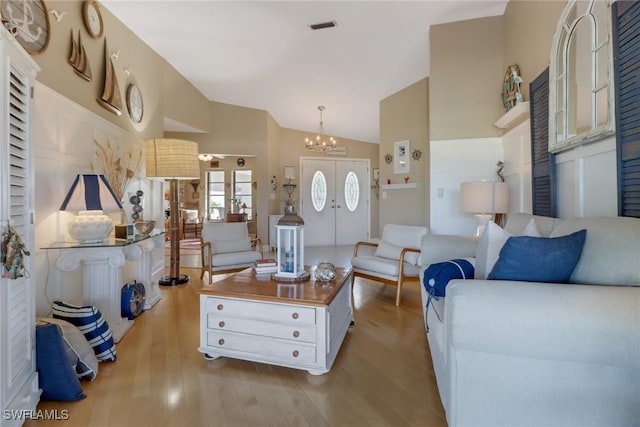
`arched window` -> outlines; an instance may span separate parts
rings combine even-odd
[[[359,182],[356,174],[351,170],[347,175],[345,179],[344,190],[345,201],[347,209],[352,212],[356,210],[359,202]]]
[[[327,184],[326,179],[324,175],[321,171],[316,171],[313,176],[311,186],[311,198],[314,209],[318,212],[322,211],[325,207],[327,195]]]
[[[559,21],[553,40],[550,63],[549,151],[556,152],[580,144],[597,140],[612,134],[614,129],[613,108],[613,78],[611,36],[611,0],[570,0]]]

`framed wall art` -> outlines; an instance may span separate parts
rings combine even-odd
[[[3,23],[9,28],[11,28],[16,39],[29,53],[34,54],[43,52],[48,46],[50,35],[50,28],[48,12],[44,1],[40,0],[6,0],[0,2],[0,12],[2,16]]]
[[[405,140],[403,141],[399,141],[394,143],[394,174],[406,174],[410,172],[410,140]]]

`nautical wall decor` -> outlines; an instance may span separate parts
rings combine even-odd
[[[86,51],[82,43],[80,31],[78,31],[77,43],[73,36],[73,29],[71,32],[71,48],[68,62],[72,67],[78,76],[88,81],[92,81],[92,73],[89,61],[88,60]]]
[[[105,40],[104,48],[105,58],[105,74],[103,91],[101,97],[97,98],[97,102],[107,110],[119,116],[122,114],[122,101],[119,86],[115,72],[115,67],[111,56],[109,52],[106,39]]]
[[[4,0],[0,2],[0,11],[3,23],[10,28],[16,39],[29,53],[34,54],[43,52],[48,46],[50,35],[49,13],[43,0]]]

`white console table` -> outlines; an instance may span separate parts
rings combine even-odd
[[[56,242],[42,249],[53,250],[59,250],[59,255],[56,261],[56,266],[60,271],[67,272],[75,271],[82,266],[83,270],[83,295],[84,303],[96,306],[102,313],[109,325],[115,342],[119,341],[133,324],[133,320],[121,317],[121,291],[124,284],[122,278],[122,270],[125,265],[126,261],[135,261],[131,274],[140,282],[145,285],[146,299],[144,309],[150,308],[161,299],[158,282],[154,279],[158,274],[158,270],[164,270],[164,232],[158,232],[148,236],[138,236],[133,240],[109,239],[102,243],[90,244],[80,244],[76,242]],[[162,262],[162,266],[157,265]]]

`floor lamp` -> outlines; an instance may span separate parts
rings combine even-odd
[[[171,286],[183,284],[189,281],[189,276],[179,274],[180,263],[179,238],[178,234],[179,224],[179,207],[178,180],[200,179],[200,174],[197,142],[175,139],[153,139],[146,142],[146,173],[147,177],[163,178],[169,181],[170,189],[170,274],[161,278],[159,284],[163,286]]]

